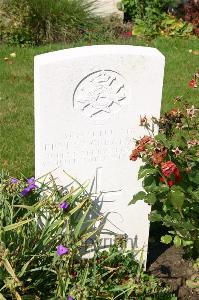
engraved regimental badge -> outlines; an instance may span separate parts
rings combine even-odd
[[[118,73],[114,71],[110,70],[101,70],[95,72],[88,75],[80,81],[75,90],[73,97],[73,104],[74,108],[79,110],[90,118],[99,119],[108,117],[112,114],[119,111],[121,109],[122,103],[126,100],[125,82],[124,78]]]

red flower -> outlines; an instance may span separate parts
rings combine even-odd
[[[130,156],[130,160],[135,161],[136,161],[140,153],[140,151],[136,149],[134,149],[131,154]]]
[[[168,177],[173,174],[175,176],[175,180],[174,181],[170,179],[167,180],[167,183],[169,187],[172,187],[175,183],[179,182],[181,178],[179,169],[177,167],[173,162],[169,161],[168,161],[164,163],[162,163],[161,168],[161,170],[165,177]],[[165,179],[162,177],[160,177],[160,182],[165,183]]]
[[[167,154],[167,149],[165,148],[166,149],[162,148],[164,149],[156,149],[151,158],[154,165],[158,165],[158,164],[162,163],[165,158]]]
[[[169,187],[171,187],[176,183],[176,179],[175,181],[169,180],[168,179],[167,183]],[[162,177],[160,177],[160,181],[163,183],[165,183],[165,179]]]
[[[176,183],[174,181],[170,180],[168,180],[167,183],[169,187],[171,187]],[[160,177],[160,181],[163,183],[165,183],[165,179],[162,177]]]
[[[164,176],[167,177],[168,177],[176,171],[177,167],[173,162],[169,161],[166,162],[161,164],[161,170]]]
[[[140,138],[139,144],[141,145],[145,145],[152,141],[152,137],[148,136],[144,136],[141,140]]]
[[[127,33],[126,31],[126,36],[129,37],[133,36],[132,35],[132,31],[128,31]]]
[[[172,186],[176,183],[174,181],[170,180],[168,180],[167,183],[170,188]],[[165,183],[165,179],[162,177],[160,177],[160,181],[163,183]]]
[[[136,161],[139,155],[146,150],[146,145],[153,140],[152,139],[150,136],[144,136],[143,138],[138,141],[137,140],[136,147],[132,152],[130,156],[130,160],[135,161]]]
[[[129,38],[132,37],[132,31],[128,31],[126,32],[122,32],[121,35],[122,36],[125,38]]]
[[[189,87],[192,88],[198,87],[197,86],[197,84],[195,79],[192,79],[189,83]]]
[[[171,187],[175,184],[174,183],[172,180],[168,180],[168,186]]]
[[[179,182],[181,178],[179,169],[177,167],[174,172],[175,178],[175,182]]]
[[[163,183],[165,183],[165,179],[162,177],[160,177],[160,181]]]

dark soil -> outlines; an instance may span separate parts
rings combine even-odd
[[[165,284],[170,286],[172,290],[180,300],[199,300],[199,289],[193,289],[189,288],[186,284],[186,280],[199,276],[198,272],[193,267],[193,262],[190,260],[184,258],[184,252],[181,248],[171,247],[166,246],[159,242],[160,240],[160,236],[154,236],[152,232],[150,232],[149,248],[148,255],[148,264],[147,268],[148,272],[154,275],[161,280]],[[162,229],[158,232],[162,231]],[[156,231],[157,233],[157,226]]]

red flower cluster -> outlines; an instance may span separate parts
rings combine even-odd
[[[132,152],[130,156],[130,160],[135,161],[136,161],[139,155],[146,150],[146,148],[147,144],[148,144],[152,141],[152,137],[148,136],[144,136],[139,142],[138,140],[137,146]]]
[[[169,161],[166,162],[161,164],[161,170],[163,174],[165,177],[169,177],[170,175],[174,173],[177,168],[177,167],[173,162]]]
[[[156,149],[151,157],[152,161],[154,166],[158,165],[163,162],[163,161],[166,157],[167,156],[167,152],[168,152],[166,148],[164,147],[165,148]]]
[[[175,178],[174,181],[170,179],[169,178],[167,182],[170,188],[172,186],[176,183],[179,182],[180,178],[181,178],[180,175],[179,169],[177,167],[172,161],[168,161],[166,162],[161,164],[161,170],[164,176],[167,177],[171,177],[169,176],[174,175]],[[162,176],[160,179],[161,182],[165,183],[165,180]]]

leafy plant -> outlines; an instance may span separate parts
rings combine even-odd
[[[161,13],[165,12],[168,8],[174,1],[170,0],[157,0],[153,1],[147,0],[139,0],[141,1],[135,0],[122,0],[121,3],[122,8],[124,12],[125,13],[129,15],[133,21],[134,21],[139,18],[140,19],[144,17],[148,14],[152,14]]]
[[[154,1],[146,0],[139,1],[135,0],[123,0],[122,2],[124,13],[130,16],[134,24],[133,31],[133,35],[155,36],[159,35],[180,36],[187,36],[193,33],[193,26],[182,20],[168,13],[169,6],[174,6],[176,1],[166,0],[168,1],[158,0]]]
[[[107,250],[101,251],[97,250],[93,259],[84,261],[81,265],[75,266],[74,278],[71,283],[70,295],[78,300],[85,299],[107,299],[105,300],[118,299],[122,300],[129,299],[149,299],[174,300],[177,298],[170,293],[168,287],[163,287],[156,278],[143,272],[141,263],[136,262],[133,251],[127,251],[118,244],[115,244]]]
[[[193,32],[193,27],[191,23],[184,22],[182,19],[178,19],[174,16],[170,14],[164,14],[164,17],[160,25],[160,33],[161,35],[172,36],[187,36],[192,34]]]
[[[82,247],[84,247],[87,240],[102,229],[102,222],[103,218],[95,209],[95,203],[91,200],[91,196],[81,185],[75,189],[65,190],[58,187],[52,179],[47,185],[43,183],[38,187],[33,177],[26,181],[3,176],[1,183],[0,205],[1,209],[0,228],[0,254],[1,258],[0,275],[0,289],[5,298],[13,296],[21,300],[23,295],[30,296],[45,297],[45,299],[51,299],[54,294],[58,297],[66,296],[68,284],[67,274],[70,274],[74,260],[78,260],[81,255]],[[96,228],[97,222],[101,224]],[[48,298],[45,294],[49,291]],[[64,253],[64,259],[60,259]]]
[[[136,142],[136,147],[132,152],[130,159],[135,162],[139,156],[144,163],[140,168],[138,178],[143,180],[143,187],[144,191],[141,191],[134,196],[131,202],[133,204],[139,200],[143,200],[152,206],[152,211],[149,217],[151,222],[161,222],[164,226],[168,227],[169,233],[161,238],[162,242],[168,244],[173,242],[176,247],[182,246],[191,254],[195,257],[198,257],[199,251],[199,221],[198,217],[199,207],[199,171],[199,137],[198,133],[199,125],[198,110],[194,106],[190,107],[185,103],[180,109],[176,108],[163,115],[159,120],[152,118],[151,125],[146,116],[141,119],[141,125],[148,129],[150,136],[145,136],[140,140]],[[189,88],[197,88],[199,75],[197,72],[189,83]],[[157,124],[160,130],[158,135],[154,135],[154,129]],[[175,103],[181,103],[181,97],[175,97]]]
[[[192,35],[193,31],[193,25],[182,20],[183,19],[178,19],[174,16],[170,14],[164,13],[163,12],[162,16],[156,24],[156,22],[149,24],[144,20],[137,20],[136,23],[133,28],[133,33],[134,35],[143,36],[152,36],[154,37],[158,35],[166,36],[185,37]]]
[[[60,0],[56,1],[50,0],[23,0],[19,1],[13,0],[3,0],[0,9],[2,18],[1,25],[2,39],[12,42],[15,42],[20,44],[29,43],[39,44],[49,42],[64,41],[77,40],[84,31],[94,27],[97,21],[97,19],[92,12],[95,5],[95,0],[85,0],[81,1],[77,0]]]
[[[84,186],[76,183],[76,187],[65,189],[56,185],[53,178],[46,184],[36,182],[34,178],[26,179],[11,178],[6,174],[2,174],[0,184],[0,204],[1,208],[0,229],[0,299],[14,299],[21,300],[34,299],[65,300],[100,299],[138,299],[147,299],[176,300],[175,296],[170,294],[169,289],[161,286],[160,282],[153,277],[143,272],[142,261],[137,262],[133,251],[127,251],[122,239],[117,238],[115,244],[108,249],[100,249],[101,245],[99,236],[106,218],[97,211],[92,194],[87,192]],[[92,238],[94,249],[94,256],[90,259],[83,257],[90,247],[88,242]]]

